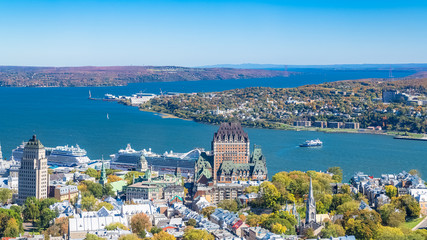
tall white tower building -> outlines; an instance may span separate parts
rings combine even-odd
[[[47,160],[45,154],[45,148],[38,139],[34,135],[26,144],[23,151],[23,155],[19,172],[18,197],[18,203],[23,204],[28,197],[35,197],[39,199],[47,198],[48,194],[48,183],[49,179],[48,172]]]

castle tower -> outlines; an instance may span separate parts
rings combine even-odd
[[[213,176],[214,181],[216,180],[221,181],[221,179],[217,179],[218,177],[218,171],[221,165],[224,160],[231,160],[234,164],[248,163],[250,155],[250,143],[248,135],[243,129],[240,123],[221,123],[219,130],[215,134],[212,143],[212,149],[214,157]]]
[[[26,144],[23,151],[23,156],[21,162],[21,166],[19,170],[18,197],[18,203],[23,204],[28,197],[35,197],[38,199],[42,199],[47,198],[48,194],[48,183],[49,179],[48,172],[47,160],[45,156],[45,148],[42,144],[36,137],[34,134],[33,136]]]
[[[308,196],[306,204],[306,222],[304,223],[308,224],[316,221],[316,205],[315,200],[313,195],[312,180],[310,176],[309,196],[308,194]]]
[[[107,182],[106,172],[104,164],[104,159],[102,158],[101,172],[100,176],[101,174],[100,178],[99,183],[103,185],[105,185]]]

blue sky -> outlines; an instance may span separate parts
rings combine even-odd
[[[317,64],[386,63],[427,63],[427,1],[366,1],[362,0],[318,1],[293,0],[289,1],[171,1],[156,0],[136,1],[49,1],[45,0],[33,1],[12,1],[0,0],[0,65],[60,66],[161,65],[197,66],[228,63]]]

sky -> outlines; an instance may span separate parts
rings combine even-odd
[[[246,1],[169,1],[161,0],[127,1],[92,0],[58,1],[40,0],[36,1],[0,0],[0,65],[27,66],[92,66],[163,65],[194,66],[251,63],[300,65],[320,64],[397,63],[427,63],[427,1],[338,0]]]

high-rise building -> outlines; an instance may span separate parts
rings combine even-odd
[[[243,129],[240,123],[221,123],[219,130],[215,134],[212,143],[213,159],[214,157],[213,176],[214,180],[217,180],[218,176],[218,171],[222,163],[226,161],[235,164],[245,164],[249,163],[250,151],[250,143],[248,135]]]
[[[45,156],[45,148],[39,140],[38,140],[34,134],[32,138],[25,145],[23,152],[23,156],[21,162],[21,166],[19,170],[18,197],[18,203],[23,204],[28,197],[35,197],[39,199],[47,198],[48,194],[48,183],[49,179],[48,172],[47,159]]]

